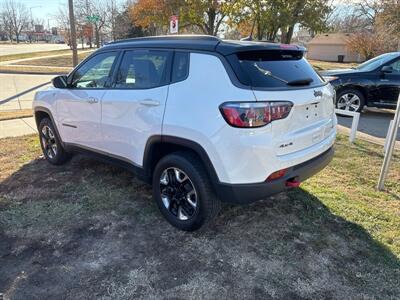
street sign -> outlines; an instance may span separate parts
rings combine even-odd
[[[173,34],[177,34],[178,32],[178,16],[174,15],[173,14],[170,18],[170,33]]]
[[[96,15],[90,15],[86,17],[86,18],[89,23],[95,23],[99,21],[100,20],[100,16]]]

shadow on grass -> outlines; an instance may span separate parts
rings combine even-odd
[[[37,160],[25,165],[0,184],[0,292],[13,299],[71,298],[82,299],[99,297],[113,299],[140,298],[198,298],[213,299],[236,298],[240,299],[269,298],[300,299],[311,298],[396,298],[400,293],[400,261],[386,247],[376,241],[361,227],[333,214],[318,198],[299,188],[246,206],[226,205],[214,224],[192,234],[175,230],[162,218],[151,198],[151,188],[124,171],[77,155],[65,166],[55,167],[42,160]]]

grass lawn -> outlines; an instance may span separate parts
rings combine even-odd
[[[31,109],[21,109],[23,110],[7,111],[0,111],[0,121],[7,120],[15,119],[17,118],[32,117],[33,115],[33,110]]]
[[[69,73],[72,69],[72,55],[70,50],[56,50],[52,51],[30,53],[16,54],[14,58],[14,55],[0,56],[0,62],[6,57],[8,58],[5,60],[10,60],[22,58],[28,58],[32,57],[33,59],[31,59],[7,65],[0,65],[0,71],[7,72],[23,72],[43,74],[53,73],[58,74],[64,74]],[[78,60],[79,62],[88,56],[91,52],[78,53]],[[34,58],[35,57],[45,56],[52,55],[65,54],[66,55],[61,56],[41,58]],[[89,49],[85,49],[86,52]]]
[[[68,67],[72,68],[73,67],[72,62],[72,54],[68,54],[66,55],[54,57],[41,58],[23,61],[14,64],[17,65],[29,65],[40,66],[61,67]],[[79,62],[92,53],[90,52],[86,52],[82,53],[78,53],[78,60]]]
[[[46,56],[62,54],[71,54],[71,50],[67,49],[63,50],[59,50],[43,51],[28,53],[23,53],[4,55],[0,55],[0,62],[3,62],[13,60],[31,58]]]
[[[332,69],[348,69],[354,67],[358,65],[357,63],[347,63],[329,62],[313,60],[308,60],[313,66],[317,71],[327,70]]]
[[[180,232],[171,227],[161,216],[151,198],[151,188],[123,170],[77,155],[64,166],[52,166],[43,159],[36,136],[0,139],[0,290],[8,298],[26,298],[28,294],[38,298],[89,298],[120,299],[177,298],[227,299],[269,299],[396,299],[400,294],[400,153],[396,152],[387,183],[387,192],[376,192],[375,187],[382,158],[382,147],[360,141],[351,146],[345,136],[338,135],[335,158],[327,168],[297,189],[245,206],[225,205],[215,224],[195,233]]]

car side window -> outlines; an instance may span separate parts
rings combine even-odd
[[[104,88],[109,77],[112,66],[117,56],[117,52],[109,52],[96,55],[90,59],[77,69],[73,74],[71,82],[71,86],[74,88],[88,88],[93,89]]]
[[[176,51],[174,56],[174,60],[172,70],[172,77],[171,79],[172,83],[182,81],[186,79],[188,75],[189,71],[189,53],[187,52],[180,52]]]
[[[398,59],[398,60],[390,64],[390,65],[393,69],[393,73],[395,73],[400,74],[400,59]]]
[[[125,52],[116,75],[115,82],[113,86],[115,88],[141,89],[154,88],[163,85],[167,83],[168,64],[171,56],[171,51],[141,50],[133,50]]]

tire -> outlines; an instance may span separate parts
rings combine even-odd
[[[59,165],[63,164],[70,159],[71,155],[67,152],[65,150],[62,145],[59,137],[56,131],[52,122],[49,118],[43,118],[40,122],[38,127],[39,131],[39,138],[42,150],[45,157],[48,162],[54,165]]]
[[[361,112],[363,108],[365,105],[365,98],[363,94],[359,91],[355,89],[345,89],[338,94],[336,100],[336,108],[344,110],[352,111],[357,112]]]
[[[187,231],[193,231],[198,229],[205,224],[210,222],[220,211],[221,203],[213,191],[208,175],[198,157],[190,152],[177,152],[163,157],[157,164],[153,173],[153,197],[163,215],[169,223],[179,229]],[[193,186],[194,194],[191,189]]]

